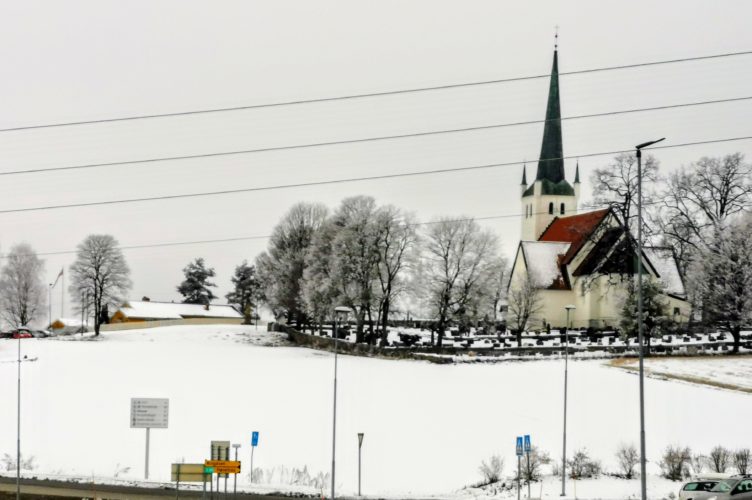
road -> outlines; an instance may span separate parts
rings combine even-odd
[[[174,486],[154,487],[142,487],[119,485],[111,485],[43,479],[21,479],[21,497],[39,500],[46,498],[63,498],[67,497],[83,499],[140,500],[165,500],[177,498]],[[15,498],[16,486],[14,477],[0,477],[0,500]],[[274,494],[254,494],[238,492],[234,500],[289,500],[290,496]],[[199,499],[202,495],[201,490],[180,490],[179,498]],[[215,500],[224,500],[223,495],[215,494]],[[233,500],[232,492],[228,492],[227,500]],[[209,500],[209,491],[205,496]]]

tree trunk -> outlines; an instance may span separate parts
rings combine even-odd
[[[358,313],[357,317],[356,332],[356,343],[360,343],[363,342],[364,321],[365,313],[364,308],[365,307],[361,306]]]
[[[390,306],[389,292],[388,290],[383,302],[381,313],[381,340],[380,344],[382,347],[387,345],[388,340],[387,337],[387,323]]]
[[[740,335],[741,327],[739,326],[729,328],[731,334],[733,339],[733,343],[732,354],[738,354],[740,346],[740,339],[741,341]]]
[[[518,347],[521,347],[522,335],[522,329],[517,329],[515,333]]]

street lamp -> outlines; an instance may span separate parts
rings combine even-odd
[[[562,467],[562,487],[561,496],[565,496],[566,474],[566,441],[567,419],[567,400],[568,378],[568,350],[569,346],[568,339],[569,335],[568,330],[570,322],[570,311],[576,309],[576,305],[565,305],[566,315],[566,324],[564,329],[565,335],[565,359],[564,382],[564,400],[563,423],[563,444]]]
[[[333,424],[332,447],[332,462],[331,485],[331,500],[335,500],[335,496],[336,446],[336,422],[337,400],[337,371],[338,349],[338,336],[337,332],[338,320],[345,320],[350,312],[350,308],[343,306],[337,306],[334,310],[334,326],[333,333],[334,355],[334,368],[333,391]]]
[[[637,162],[637,171],[638,179],[637,183],[638,191],[638,249],[636,258],[638,282],[637,290],[638,300],[638,327],[639,359],[639,388],[640,410],[640,447],[641,453],[640,457],[641,499],[646,500],[647,496],[646,484],[645,431],[644,404],[644,379],[643,360],[644,356],[643,347],[643,319],[642,264],[643,247],[642,238],[642,172],[641,165],[642,149],[663,141],[665,137],[657,140],[646,142],[635,146]]]
[[[364,435],[361,431],[358,435],[358,496],[361,496],[361,452]]]

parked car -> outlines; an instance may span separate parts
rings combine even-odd
[[[705,500],[715,495],[711,491],[720,481],[729,477],[728,475],[709,474],[705,475],[698,475],[687,481],[682,485],[678,496],[679,500]]]
[[[0,339],[12,339],[13,337],[13,332],[11,331],[7,331],[9,332],[0,332]]]
[[[22,330],[20,329],[13,332],[13,339],[20,339],[33,338],[33,335],[27,330]]]
[[[50,331],[46,330],[31,330],[31,335],[35,338],[45,338],[49,337],[53,335]]]
[[[721,480],[715,485],[711,491],[711,495],[707,500],[752,500],[752,476],[742,476]]]

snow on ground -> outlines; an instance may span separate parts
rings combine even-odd
[[[22,363],[22,448],[25,455],[35,455],[39,473],[113,476],[118,469],[131,468],[121,479],[143,478],[145,430],[129,428],[130,397],[170,397],[170,428],[151,431],[151,478],[168,481],[171,461],[199,462],[208,457],[210,440],[242,442],[241,457],[246,472],[251,430],[262,433],[254,458],[255,467],[307,467],[312,475],[330,470],[333,359],[330,353],[287,346],[283,336],[254,331],[253,327],[224,325],[171,327],[106,333],[99,340],[86,342],[51,339],[23,339],[23,353],[38,361]],[[513,473],[515,436],[530,433],[534,443],[558,458],[561,448],[563,360],[518,363],[436,365],[426,362],[340,356],[339,377],[337,455],[337,491],[352,495],[357,489],[357,432],[363,432],[363,493],[387,496],[464,495],[462,488],[480,480],[478,465],[495,453],[506,459],[506,474]],[[660,451],[669,444],[681,444],[706,453],[716,443],[735,448],[752,445],[749,411],[752,395],[664,380],[646,379],[647,440],[651,471],[656,474]],[[603,361],[569,361],[568,450],[584,447],[608,469],[615,468],[613,456],[620,442],[638,443],[638,378],[632,373],[607,367]],[[15,452],[16,341],[0,340],[0,446],[0,454]],[[637,484],[615,487],[612,494],[591,493],[598,498],[626,498],[622,487],[640,492]],[[677,484],[655,481],[657,497],[678,490]]]
[[[653,375],[682,377],[688,380],[706,381],[710,383],[723,384],[740,388],[752,392],[752,356],[744,356],[742,357],[702,357],[681,359],[677,358],[649,358],[645,360],[645,367],[648,373]],[[628,368],[636,368],[637,360],[630,360]]]

